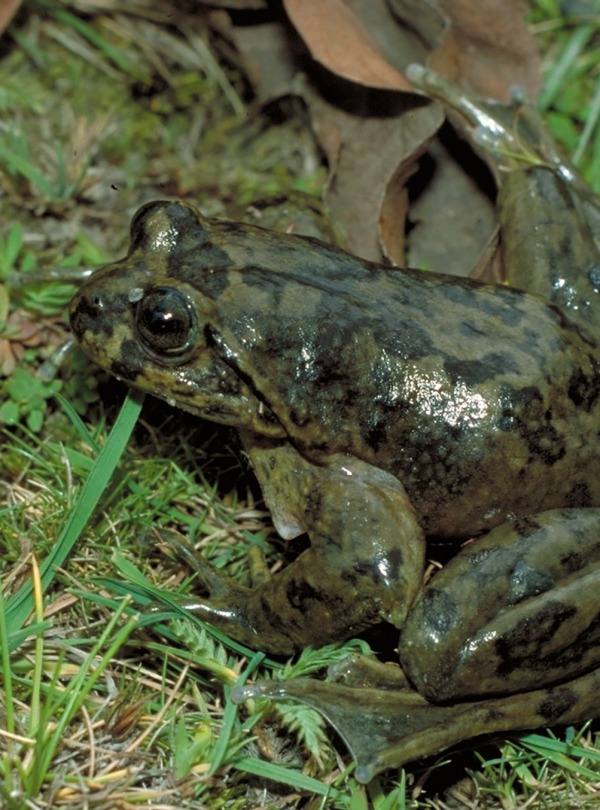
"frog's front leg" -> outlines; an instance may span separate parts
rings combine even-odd
[[[306,531],[311,547],[282,571],[250,590],[226,583],[201,562],[196,566],[211,598],[195,600],[187,608],[243,643],[274,653],[289,654],[307,645],[317,646],[351,637],[368,627],[385,620],[397,626],[402,624],[420,586],[424,561],[424,539],[413,509],[401,484],[390,474],[345,455],[332,455],[325,466],[314,465],[289,445],[245,436],[247,449],[279,533],[288,540]]]

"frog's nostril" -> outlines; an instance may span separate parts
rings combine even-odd
[[[99,327],[99,316],[104,308],[104,302],[102,296],[95,294],[90,296],[85,294],[79,293],[74,296],[71,302],[70,309],[70,322],[72,330],[76,337],[80,338],[88,331],[97,331]]]
[[[102,296],[99,294],[95,294],[91,295],[79,295],[75,301],[75,305],[78,310],[85,312],[92,316],[96,315],[104,309],[104,302]]]

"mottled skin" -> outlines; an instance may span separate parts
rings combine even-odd
[[[519,179],[500,201],[511,279],[561,304],[511,288],[369,264],[317,240],[267,231],[253,226],[208,220],[183,202],[151,202],[138,211],[132,223],[130,251],[124,259],[95,273],[72,300],[72,331],[90,358],[127,382],[208,419],[239,427],[279,533],[288,539],[307,531],[312,546],[291,565],[251,591],[225,582],[202,562],[195,562],[212,597],[193,604],[197,613],[243,642],[278,654],[346,638],[384,619],[401,629],[400,656],[405,674],[360,661],[332,674],[342,683],[293,682],[250,687],[236,697],[260,693],[300,699],[318,707],[346,738],[359,762],[358,778],[366,781],[377,771],[484,732],[572,721],[594,713],[600,660],[600,457],[598,453],[600,365],[596,245],[569,199],[570,189],[552,168],[518,172]],[[426,588],[421,588],[426,535],[462,540],[488,532],[461,552]],[[510,225],[525,198],[537,256],[548,251],[534,274],[522,243],[522,231]],[[543,204],[552,188],[565,203],[549,222]],[[578,262],[564,291],[572,254]]]

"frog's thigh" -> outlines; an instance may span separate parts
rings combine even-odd
[[[268,639],[274,632],[285,639],[287,647],[299,648],[307,644],[317,645],[347,638],[384,619],[400,625],[420,586],[424,560],[424,543],[421,529],[402,485],[391,475],[356,459],[341,455],[332,456],[324,467],[313,464],[288,445],[265,442],[259,446],[254,439],[247,448],[278,531],[286,538],[305,530],[312,546],[291,564],[253,592],[247,604],[247,618],[261,639]]]
[[[505,694],[535,689],[574,677],[600,664],[600,509],[563,509],[521,519],[494,529],[488,535],[465,548],[436,576],[420,595],[409,615],[400,642],[401,661],[409,677],[428,699],[445,701],[459,697]]]

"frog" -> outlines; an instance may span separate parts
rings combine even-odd
[[[378,773],[482,735],[576,722],[598,714],[596,695],[600,686],[600,309],[600,265],[597,240],[583,211],[581,181],[560,162],[547,159],[516,161],[512,147],[496,162],[504,176],[498,197],[508,283],[494,283],[372,263],[316,238],[206,217],[186,200],[154,200],[142,206],[132,219],[127,256],[96,271],[76,292],[69,308],[72,334],[92,361],[132,386],[193,414],[237,429],[279,535],[287,541],[307,534],[310,545],[285,568],[247,588],[232,582],[183,547],[206,592],[186,602],[186,608],[247,646],[280,656],[350,638],[385,622],[398,633],[398,665],[359,655],[333,667],[324,681],[308,678],[253,683],[232,690],[236,702],[258,697],[298,700],[317,709],[336,728],[356,759],[356,780],[367,783]],[[414,78],[431,95],[437,94],[497,137],[500,126],[489,108],[419,72]],[[432,539],[456,545],[454,557],[424,585],[427,546]]]

